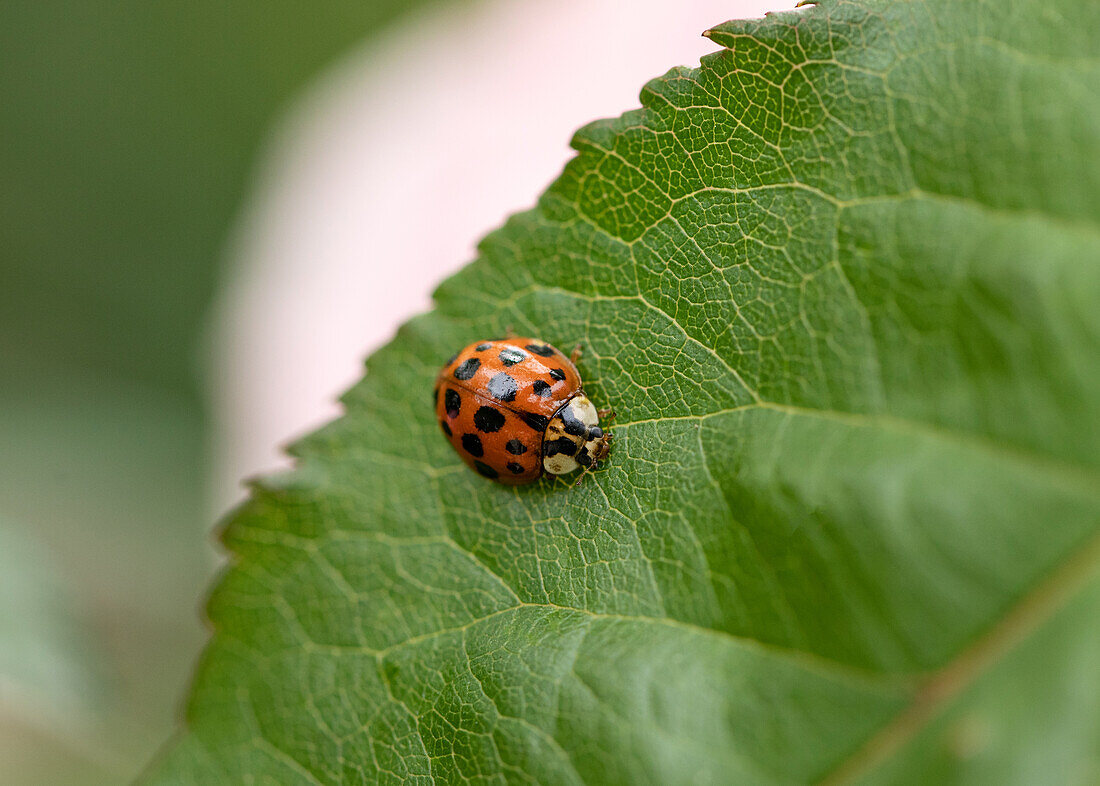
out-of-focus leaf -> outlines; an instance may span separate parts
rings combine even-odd
[[[60,715],[86,713],[89,694],[94,691],[92,675],[82,651],[79,628],[75,622],[69,594],[44,550],[4,522],[0,529],[0,714],[12,708],[15,702],[39,704],[47,714]]]
[[[103,783],[120,775],[103,757],[92,738],[96,699],[103,694],[102,674],[98,673],[95,655],[85,638],[73,606],[73,587],[64,580],[45,548],[7,521],[0,523],[0,759],[6,783],[16,784],[42,782],[43,775],[56,776],[63,771],[72,784]],[[50,751],[53,759],[48,763],[41,760],[43,752]]]
[[[76,647],[95,653],[96,684],[79,689],[85,713],[56,713],[36,695],[31,701],[42,710],[41,733],[12,744],[10,735],[0,731],[0,770],[4,784],[89,783],[86,763],[79,779],[61,764],[89,753],[108,768],[94,783],[117,783],[133,776],[167,733],[178,715],[178,696],[188,677],[189,651],[201,642],[202,628],[194,614],[213,563],[210,545],[196,526],[203,514],[198,423],[184,398],[160,395],[155,389],[82,376],[73,369],[38,369],[7,377],[0,393],[0,432],[6,441],[0,453],[0,499],[5,513],[48,559],[69,600],[68,609],[77,622]],[[36,616],[24,600],[11,599],[13,613],[33,623]],[[49,680],[56,686],[68,685],[64,674],[49,667]],[[24,395],[32,375],[42,386],[33,398]]]

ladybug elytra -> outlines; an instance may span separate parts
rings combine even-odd
[[[599,416],[614,416],[610,410],[598,411],[585,394],[575,362],[579,354],[579,346],[570,358],[548,343],[532,338],[512,337],[472,343],[449,360],[440,372],[432,395],[437,417],[444,433],[464,461],[482,476],[511,485],[533,482],[545,473],[562,476],[582,467],[586,474],[608,455],[612,435],[599,427]]]

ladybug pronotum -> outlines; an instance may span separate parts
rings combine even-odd
[[[514,337],[473,343],[451,358],[440,371],[432,396],[441,429],[464,461],[482,476],[511,485],[533,482],[546,473],[562,476],[583,467],[582,477],[608,455],[612,435],[599,427],[599,416],[613,416],[610,410],[598,411],[585,394],[575,362],[579,353],[579,346],[570,358],[549,344],[538,339]]]

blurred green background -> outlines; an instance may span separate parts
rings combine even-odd
[[[198,608],[216,560],[211,544],[204,449],[206,423],[199,374],[205,311],[219,281],[222,250],[266,129],[299,89],[341,54],[417,3],[386,0],[254,1],[11,0],[0,3],[0,383],[0,769],[5,784],[122,783],[137,773],[173,729],[190,669],[203,637]]]

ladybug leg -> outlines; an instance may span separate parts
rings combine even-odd
[[[587,473],[596,467],[596,463],[594,462],[588,466],[584,467],[581,474],[573,485],[574,488],[580,485]]]
[[[570,359],[573,364],[576,365],[580,359],[583,353],[583,345],[579,343],[573,347],[570,355]]]
[[[615,420],[616,414],[612,408],[605,408],[597,410],[598,417],[602,418],[606,418],[610,420]]]

